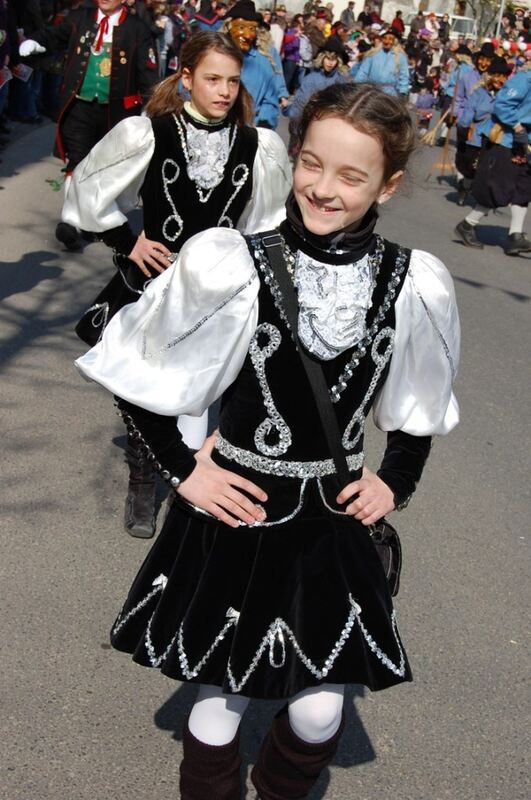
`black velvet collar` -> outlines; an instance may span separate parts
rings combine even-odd
[[[322,263],[339,264],[352,263],[361,259],[374,248],[375,240],[374,228],[378,219],[378,214],[375,206],[371,207],[359,225],[354,229],[348,227],[327,236],[318,236],[308,231],[304,226],[298,205],[291,191],[286,202],[286,213],[287,219],[280,225],[280,231],[289,245],[292,249],[301,250],[310,257]]]

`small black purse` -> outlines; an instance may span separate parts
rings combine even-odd
[[[284,302],[284,308],[301,361],[308,377],[326,439],[331,452],[341,486],[346,486],[352,479],[342,444],[337,418],[331,401],[327,384],[321,365],[309,357],[300,345],[297,335],[298,325],[298,307],[295,289],[289,275],[283,252],[281,238],[276,230],[262,234],[260,238]],[[384,518],[377,523],[369,526],[369,532],[383,567],[388,583],[391,596],[398,594],[402,559],[400,539],[395,528]]]

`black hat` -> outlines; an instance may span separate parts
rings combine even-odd
[[[358,42],[357,46],[359,54],[360,53],[365,53],[372,49],[372,45],[363,39],[362,39]]]
[[[512,72],[511,68],[507,62],[504,58],[495,56],[492,60],[487,70],[488,74],[495,74],[508,75]]]
[[[256,12],[255,4],[250,0],[239,0],[227,13],[226,18],[233,19],[242,19],[250,21],[261,22],[262,16]]]
[[[493,58],[495,54],[494,45],[489,41],[483,43],[480,49],[476,55],[480,55],[489,58]]]
[[[455,55],[461,55],[471,57],[472,53],[470,49],[465,45],[461,45],[455,50]]]
[[[342,60],[345,65],[348,64],[349,58],[344,48],[339,41],[333,39],[331,36],[319,49],[317,55],[328,52],[332,53],[338,56],[338,58]]]

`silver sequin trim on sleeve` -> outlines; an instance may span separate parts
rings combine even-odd
[[[432,314],[415,282],[412,274],[410,273],[410,278],[415,292],[420,301],[429,320],[442,346],[444,352],[449,364],[452,377],[455,381],[456,373],[455,365],[451,355],[449,347],[445,339]]]
[[[235,289],[233,293],[219,302],[217,306],[199,320],[190,328],[171,341],[162,346],[157,352],[160,353],[170,349],[186,339],[201,327],[212,317],[227,305],[256,280],[255,274],[244,283]],[[147,328],[142,335],[142,358],[152,358],[156,353],[147,353]],[[169,288],[165,286],[165,290],[158,307],[152,317],[155,318],[156,312],[160,306]]]
[[[336,470],[333,459],[329,459],[314,461],[292,461],[269,458],[235,446],[218,434],[215,445],[215,449],[228,460],[234,461],[240,465],[262,473],[281,477],[302,478],[315,478],[335,474]],[[362,467],[364,462],[364,454],[361,452],[347,456],[348,465],[350,470],[356,470]]]
[[[281,335],[277,327],[269,323],[262,323],[257,329],[250,343],[249,354],[258,379],[264,402],[268,415],[264,421],[257,427],[254,437],[255,445],[260,452],[268,456],[278,456],[286,453],[292,442],[292,437],[290,429],[276,408],[266,377],[265,363],[277,350],[281,343]],[[278,438],[277,444],[266,444],[266,437],[272,433]],[[260,339],[266,339],[265,344],[259,344]]]

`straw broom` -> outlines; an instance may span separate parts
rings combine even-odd
[[[434,128],[430,131],[425,133],[420,137],[420,141],[424,144],[430,146],[434,145],[438,137],[438,132],[445,120],[449,115],[451,109],[449,107],[440,118]]]

